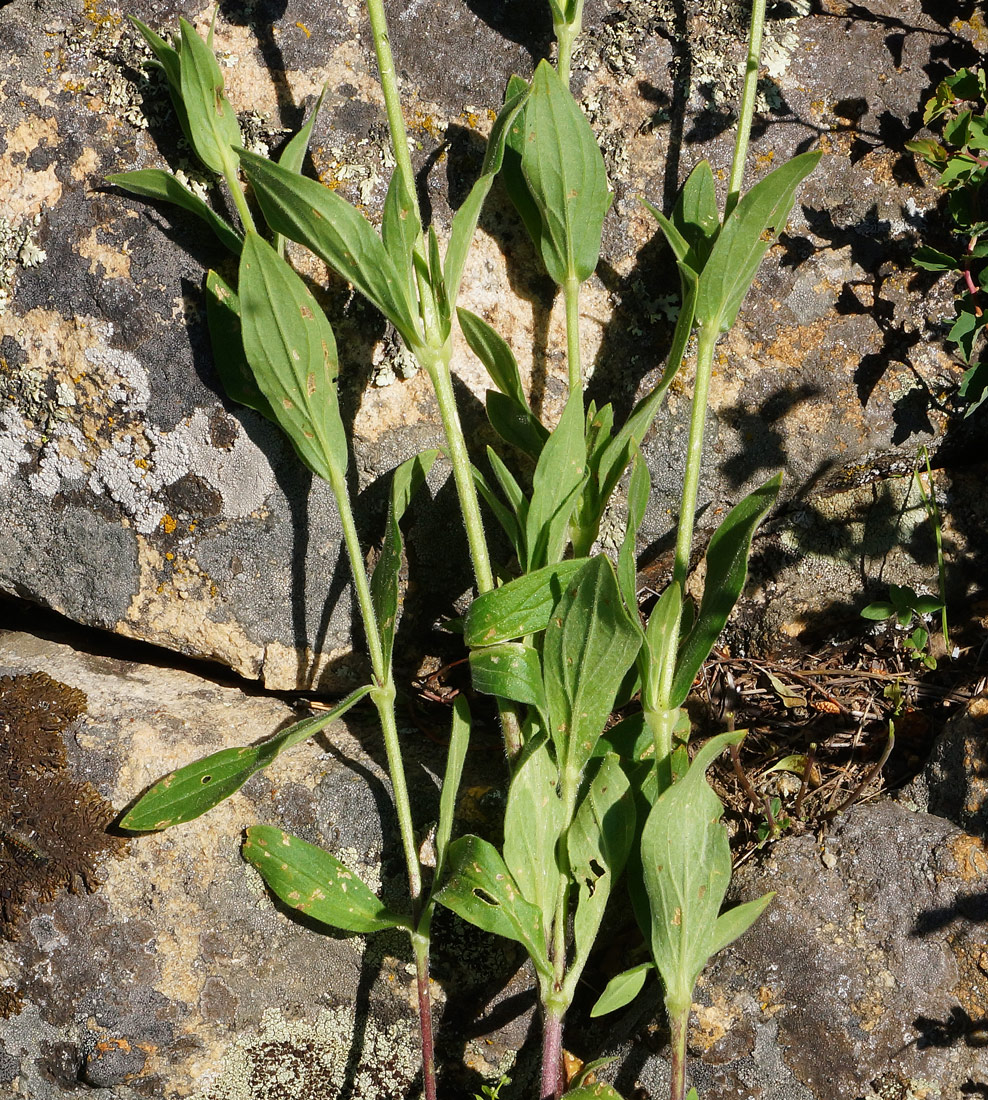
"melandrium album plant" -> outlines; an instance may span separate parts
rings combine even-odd
[[[370,681],[329,711],[252,746],[224,750],[162,779],[132,806],[121,825],[141,833],[191,820],[237,790],[248,777],[367,697],[376,708],[385,744],[408,879],[407,905],[390,908],[333,855],[273,826],[251,826],[242,851],[283,903],[328,926],[358,933],[396,927],[408,931],[417,964],[424,1093],[431,1100],[437,1089],[428,978],[432,914],[440,903],[481,929],[522,943],[535,968],[542,1013],[541,1099],[617,1096],[609,1086],[587,1083],[591,1066],[567,1082],[563,1064],[564,1021],[622,873],[654,961],[615,976],[594,1008],[598,1015],[628,1004],[657,970],[672,1031],[672,1099],[685,1097],[687,1028],[693,988],[709,958],[747,929],[770,897],[720,912],[732,870],[721,804],[705,778],[708,767],[741,733],[713,736],[690,759],[684,701],[743,589],[752,535],[777,498],[781,478],[772,478],[731,510],[707,546],[705,582],[697,606],[686,594],[710,379],[717,339],[732,326],[759,265],[819,154],[802,154],[742,192],[766,3],[754,0],[742,105],[723,214],[709,163],[697,164],[669,215],[650,205],[677,263],[683,295],[669,358],[659,383],[618,426],[611,404],[585,403],[580,348],[580,289],[594,273],[611,196],[598,141],[569,87],[571,55],[581,29],[582,0],[548,0],[558,45],[558,64],[540,61],[530,81],[513,76],[489,137],[481,173],[453,218],[445,248],[419,206],[382,1],[366,0],[395,160],[379,229],[339,195],[301,172],[320,102],[276,161],[246,150],[211,47],[184,19],[172,44],[134,20],[164,73],[181,127],[200,161],[227,189],[240,222],[234,226],[168,172],[150,169],[113,176],[110,181],[147,199],[172,201],[203,219],[240,262],[235,285],[213,270],[206,277],[207,314],[218,371],[230,396],[279,424],[307,468],[330,484],[338,508],[367,647]],[[431,873],[420,863],[394,708],[392,653],[400,604],[401,519],[439,454],[416,455],[394,471],[384,543],[372,574],[367,572],[345,481],[350,448],[338,409],[336,344],[329,322],[286,258],[285,239],[302,244],[344,278],[389,320],[434,386],[478,590],[461,624],[475,690],[497,701],[510,775],[500,851],[481,835],[453,838],[456,797],[472,720],[461,696],[455,707]],[[498,173],[565,305],[568,396],[557,423],[544,424],[531,407],[509,344],[481,318],[456,304],[464,267],[484,202]],[[652,487],[639,448],[695,335],[693,404],[672,581],[643,623],[637,599],[635,543]],[[454,325],[490,374],[486,412],[504,447],[471,455],[461,427],[450,371]],[[626,532],[616,562],[594,551],[605,509],[629,472]],[[511,560],[491,562],[481,501],[508,541]],[[612,710],[635,699],[640,705],[610,729]]]

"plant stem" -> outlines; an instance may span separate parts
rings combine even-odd
[[[462,514],[478,589],[481,594],[493,589],[494,583],[477,493],[473,480],[470,461],[452,387],[450,364],[451,349],[448,342],[440,349],[415,349],[421,353],[416,356],[429,375],[435,391]]]
[[[582,393],[583,386],[579,324],[579,305],[580,281],[571,274],[563,285],[566,319],[568,377],[570,393]]]
[[[579,0],[569,21],[554,23],[553,31],[558,43],[558,55],[557,70],[561,80],[568,88],[571,78],[571,70],[572,54],[575,42],[582,30],[582,18],[583,0]]]
[[[687,1046],[689,1015],[691,1007],[688,1003],[684,1010],[676,1012],[667,1008],[671,1032],[671,1067],[670,1100],[684,1100],[686,1092],[686,1084]]]
[[[417,217],[421,223],[421,218],[408,144],[407,133],[401,108],[395,69],[384,8],[382,0],[365,0],[371,27],[381,86],[384,96],[390,134],[398,170],[402,173]]]
[[[421,872],[415,841],[411,810],[394,710],[395,688],[391,670],[385,659],[366,570],[350,502],[343,477],[340,473],[330,483],[336,499],[351,567],[351,573],[364,626],[375,684],[371,697],[379,714],[391,779],[402,844],[408,871],[410,891],[414,903],[421,896]]]
[[[704,428],[715,347],[719,334],[713,326],[706,326],[699,329],[694,389],[681,503],[679,518],[672,580],[685,590],[690,560],[700,473],[702,462]]]
[[[416,359],[429,375],[437,399],[478,589],[481,594],[494,588],[494,581],[478,498],[472,475],[472,469],[453,393],[449,365],[451,352],[448,340],[439,343],[437,336],[438,325],[432,309],[432,293],[421,287],[420,293],[427,344],[412,349]],[[407,134],[401,109],[385,14],[382,0],[366,0],[397,169],[403,174],[413,207],[420,222],[421,216],[408,147]],[[519,721],[509,703],[499,706],[506,751],[510,761],[521,751],[522,739]],[[423,253],[421,234],[415,250]]]
[[[564,1013],[550,1006],[544,1006],[544,1016],[540,1100],[557,1100],[561,1096],[563,1084],[562,1077],[562,1029]]]
[[[413,950],[415,955],[417,993],[421,1038],[423,1077],[423,1089],[425,1100],[436,1100],[437,1091],[436,1080],[436,1073],[429,978],[430,966],[429,960],[430,938],[419,931],[412,935]]]
[[[223,159],[225,180],[229,189],[242,224],[245,231],[256,232],[255,224],[243,191],[243,186],[238,175],[237,160],[233,157],[224,155]]]
[[[759,64],[766,9],[766,0],[754,0],[749,28],[749,40],[742,96],[736,132],[735,146],[728,186],[728,193],[725,209],[725,219],[733,210],[739,201],[756,95]]]

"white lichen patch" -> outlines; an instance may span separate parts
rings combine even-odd
[[[346,1084],[355,1033],[364,1035],[352,1094],[366,1100],[399,1100],[409,1095],[409,1088],[418,1071],[416,1030],[410,1020],[400,1020],[384,1025],[371,1016],[358,1021],[351,1007],[341,1006],[323,1010],[308,1019],[291,1019],[275,1008],[266,1011],[256,1034],[240,1036],[225,1057],[221,1068],[202,1082],[191,1100],[278,1100],[287,1095],[304,1095],[313,1099],[334,1100]]]
[[[235,420],[230,419],[231,438],[221,447],[213,445],[208,412],[199,410],[167,432],[147,423],[146,416],[151,395],[149,372],[133,354],[110,347],[112,326],[83,316],[67,320],[52,311],[34,310],[19,318],[0,316],[0,337],[11,336],[25,353],[25,362],[16,368],[0,362],[0,394],[8,399],[10,427],[0,447],[0,478],[9,478],[36,454],[39,467],[29,475],[32,489],[48,498],[84,483],[90,493],[113,501],[137,531],[147,536],[158,528],[169,512],[161,494],[172,484],[192,474],[218,493],[224,519],[241,519],[261,509],[276,486],[268,461]]]
[[[17,473],[19,466],[30,460],[31,452],[29,445],[30,431],[23,418],[15,408],[9,406],[0,410],[0,487],[11,481]]]

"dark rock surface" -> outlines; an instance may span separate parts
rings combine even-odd
[[[403,938],[322,937],[283,916],[238,852],[242,829],[255,822],[280,823],[310,841],[323,843],[397,898],[401,892],[398,848],[385,807],[388,795],[376,736],[338,723],[314,742],[300,746],[206,816],[163,833],[131,839],[124,851],[105,853],[88,882],[24,899],[0,949],[0,1079],[26,1100],[52,1100],[82,1086],[119,1100],[188,1096],[201,1100],[320,1098],[348,1094],[368,1100],[416,1096],[412,974]],[[777,896],[764,918],[709,968],[697,988],[690,1042],[693,1078],[704,1100],[962,1100],[988,1085],[988,1049],[981,1041],[988,1010],[988,850],[982,838],[896,802],[854,807],[825,837],[787,837],[739,871],[734,893],[740,900],[773,890]],[[0,635],[0,676],[45,676],[85,698],[85,709],[64,731],[65,767],[120,810],[162,772],[217,749],[267,736],[293,716],[285,704],[200,675],[79,651],[53,641],[9,632]],[[509,1067],[531,1024],[531,983],[512,945],[469,936],[445,915],[437,920],[434,976],[441,1044],[475,1076],[451,1083],[452,1095],[467,1094]],[[666,1041],[654,983],[640,1004],[585,1031],[575,1019],[569,1045],[584,1059],[611,1049],[621,1057],[606,1073],[626,1095],[661,1097],[667,1081]],[[488,748],[477,746],[459,803],[464,820],[481,809],[492,780]],[[435,814],[434,760],[413,752],[413,799],[420,822]]]
[[[218,660],[273,687],[349,682],[349,607],[338,566],[338,526],[329,495],[302,473],[284,442],[253,414],[224,402],[210,360],[200,293],[204,267],[224,262],[223,253],[189,216],[136,201],[103,183],[108,173],[163,164],[192,172],[161,83],[139,77],[146,56],[120,10],[100,0],[35,4],[14,0],[0,7],[0,44],[6,63],[0,119],[0,399],[0,586],[87,623]],[[803,16],[803,3],[775,5],[767,32],[762,107],[752,147],[750,179],[814,143],[828,154],[801,194],[786,234],[770,255],[717,367],[709,421],[712,467],[702,491],[711,518],[781,466],[790,500],[846,490],[909,469],[917,441],[941,441],[952,432],[936,404],[957,373],[943,354],[938,327],[950,293],[909,268],[909,249],[935,225],[936,191],[920,178],[901,144],[920,126],[919,106],[946,67],[976,61],[983,24],[918,0],[827,1]],[[731,153],[730,121],[745,30],[741,8],[717,1],[683,8],[666,0],[588,5],[573,83],[603,142],[615,198],[601,264],[583,299],[585,361],[594,366],[589,391],[623,409],[663,362],[677,289],[639,194],[668,206],[678,181],[704,155],[722,177]],[[330,92],[311,147],[313,170],[377,218],[385,191],[384,118],[361,5],[292,0],[290,4],[222,4],[215,32],[231,99],[255,138],[276,149],[326,81]],[[549,45],[547,23],[528,3],[443,2],[392,6],[394,43],[421,185],[442,236],[479,163],[482,131],[509,72],[528,72]],[[356,480],[361,487],[437,437],[435,407],[423,377],[380,387],[402,368],[379,320],[331,279],[324,299],[343,348],[344,409],[353,422]],[[530,379],[534,401],[550,418],[560,409],[562,316],[502,195],[495,191],[467,271],[464,301],[508,337]],[[659,539],[674,511],[688,407],[689,376],[674,391],[645,449],[657,489],[643,536]],[[182,13],[204,28],[209,12],[186,3],[136,0],[126,10],[167,31]],[[458,539],[459,522],[448,491],[425,520],[419,550]],[[455,360],[471,436],[476,435],[483,378],[462,347]],[[464,571],[427,568],[423,580],[433,606],[446,606],[470,584]],[[790,571],[793,619],[831,601],[814,590],[814,570]],[[372,542],[381,520],[381,492],[363,501],[365,536]],[[318,283],[326,275],[298,258]]]
[[[760,866],[751,862],[739,870],[732,890],[741,901],[775,890],[771,906],[745,937],[723,953],[701,978],[695,997],[691,1043],[693,1081],[704,1100],[920,1100],[961,1100],[988,1088],[988,1050],[981,1039],[988,1010],[988,849],[983,838],[964,833],[942,818],[912,811],[895,802],[856,806],[821,840],[810,835],[780,840]],[[629,1088],[637,1081],[658,1098],[669,1075],[662,1057],[646,1056],[647,1027],[629,1053],[617,1080]]]

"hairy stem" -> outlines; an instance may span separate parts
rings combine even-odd
[[[365,0],[370,22],[392,144],[398,170],[402,174],[416,214],[421,223],[421,218],[408,144],[407,133],[401,108],[395,68],[390,46],[390,39],[382,0]]]
[[[436,1072],[429,977],[430,967],[429,958],[430,938],[417,932],[412,937],[416,966],[416,979],[421,1038],[423,1077],[423,1093],[426,1100],[436,1100],[437,1093]]]
[[[686,1090],[687,1040],[690,1007],[688,1003],[684,1010],[676,1012],[670,1011],[669,1018],[671,1033],[671,1067],[670,1100],[685,1100]]]
[[[562,1035],[563,1013],[547,1006],[544,1010],[543,1040],[540,1100],[559,1100],[563,1089],[562,1056]]]
[[[703,449],[703,438],[713,360],[718,334],[712,326],[706,326],[699,330],[694,390],[679,518],[672,580],[685,590],[690,560]]]
[[[356,526],[345,483],[341,474],[333,479],[331,485],[338,507],[353,580],[365,632],[375,685],[371,694],[381,722],[403,849],[408,871],[409,885],[413,903],[421,896],[421,872],[415,841],[411,810],[394,710],[395,689],[391,669],[386,662],[365,565],[357,533]]]
[[[756,95],[759,64],[766,9],[766,0],[754,0],[749,28],[749,42],[742,96],[736,132],[735,146],[728,186],[728,193],[725,209],[725,218],[731,213],[739,201]]]
[[[569,276],[563,285],[566,320],[568,379],[570,393],[581,393],[583,388],[579,322],[579,306],[580,282],[575,276]]]

